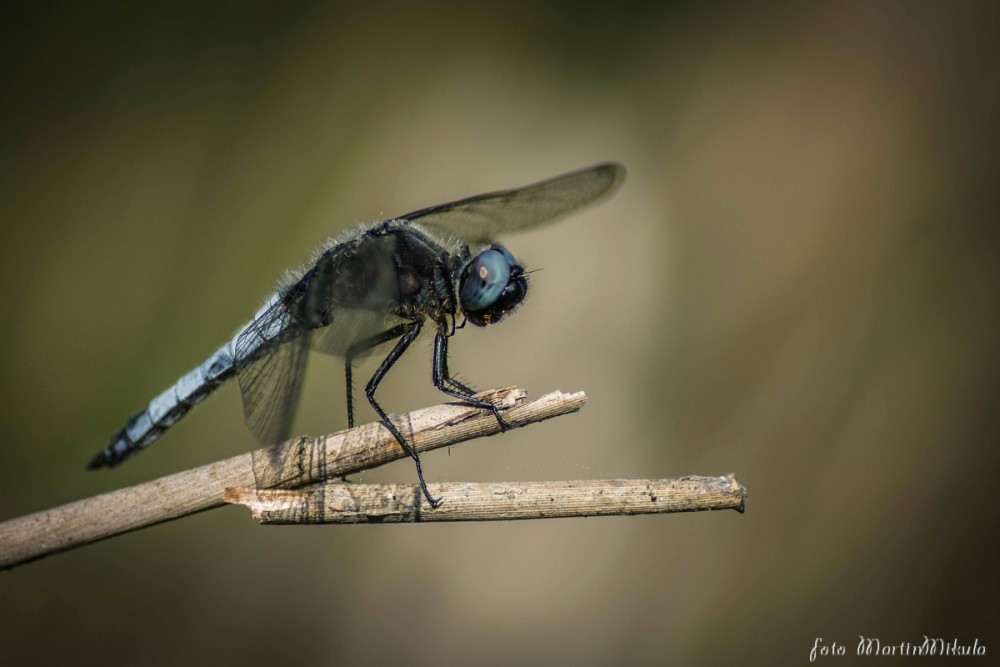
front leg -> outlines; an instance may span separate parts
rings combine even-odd
[[[443,392],[475,407],[491,410],[503,432],[514,427],[502,417],[498,407],[489,401],[476,397],[471,389],[451,377],[448,370],[447,353],[447,344],[448,338],[445,333],[439,330],[435,338],[432,374],[434,386]]]
[[[445,347],[445,351],[440,361],[440,375],[445,383],[461,392],[466,396],[470,396],[477,393],[475,389],[468,386],[451,376],[448,369],[448,362],[446,349],[447,347],[447,340],[455,332],[453,327],[451,334],[438,334],[444,337],[443,342]],[[435,341],[435,356],[434,363],[436,369],[438,363],[437,359],[439,342]]]

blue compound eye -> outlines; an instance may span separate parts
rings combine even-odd
[[[514,257],[504,246],[499,246],[493,249],[493,250],[501,253],[506,260],[510,266],[514,266],[518,264]]]
[[[509,281],[513,257],[505,250],[490,249],[482,252],[471,262],[463,275],[460,292],[460,298],[463,309],[467,311],[477,311],[489,307],[500,297]]]

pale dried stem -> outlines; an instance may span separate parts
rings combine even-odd
[[[265,524],[370,523],[506,520],[668,513],[728,509],[744,512],[746,488],[731,475],[711,477],[691,476],[672,479],[635,479],[475,483],[467,482],[428,484],[431,494],[442,499],[440,506],[432,508],[417,485],[379,485],[330,482],[309,490],[261,490],[246,488],[229,489],[226,501],[243,504],[250,508],[255,519]]]

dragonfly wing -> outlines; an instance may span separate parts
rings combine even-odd
[[[288,299],[277,298],[275,302],[258,315],[237,337],[235,348],[235,366],[243,403],[245,422],[257,440],[264,445],[271,445],[288,439],[303,383],[310,333],[294,304]]]
[[[333,308],[332,312],[333,320],[330,325],[314,332],[310,340],[311,349],[321,353],[343,358],[348,350],[353,344],[372,337],[389,329],[405,320],[384,312],[339,308]],[[371,353],[372,348],[357,356],[366,356]]]
[[[305,300],[307,312],[321,313],[313,318],[317,323],[309,342],[312,349],[342,358],[354,344],[383,332],[404,321],[392,313],[400,300],[400,279],[396,255],[400,250],[395,235],[384,234],[370,235],[366,233],[357,239],[328,249],[319,259],[308,281],[309,297]]]
[[[442,227],[469,241],[479,241],[491,238],[501,233],[519,230],[554,221],[581,207],[599,201],[614,192],[624,179],[626,171],[622,165],[615,163],[603,163],[519,188],[488,193],[419,210],[400,217],[409,220]]]

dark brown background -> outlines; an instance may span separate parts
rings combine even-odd
[[[13,517],[249,450],[235,386],[226,387],[142,456],[114,472],[85,473],[82,466],[131,413],[208,354],[250,316],[285,267],[305,260],[318,242],[353,224],[492,189],[519,185],[609,158],[631,170],[624,188],[608,203],[557,225],[506,239],[514,252],[538,272],[527,304],[506,324],[455,338],[453,368],[480,387],[519,383],[533,392],[586,389],[591,402],[580,414],[426,457],[430,480],[562,479],[735,473],[750,487],[749,512],[479,525],[259,528],[238,508],[221,509],[53,557],[0,576],[0,662],[283,662],[335,664],[785,664],[805,662],[817,637],[854,646],[860,634],[896,643],[933,636],[983,642],[999,652],[996,564],[997,336],[998,11],[991,3],[862,3],[589,5],[554,3],[324,5],[263,3],[121,7],[88,3],[8,6],[2,13],[0,191],[2,310],[0,333],[0,518]],[[311,366],[299,426],[311,434],[343,428],[343,393],[338,362],[318,357]],[[436,403],[425,342],[387,380],[380,398],[394,412]],[[413,481],[412,466],[402,462],[361,479]]]

